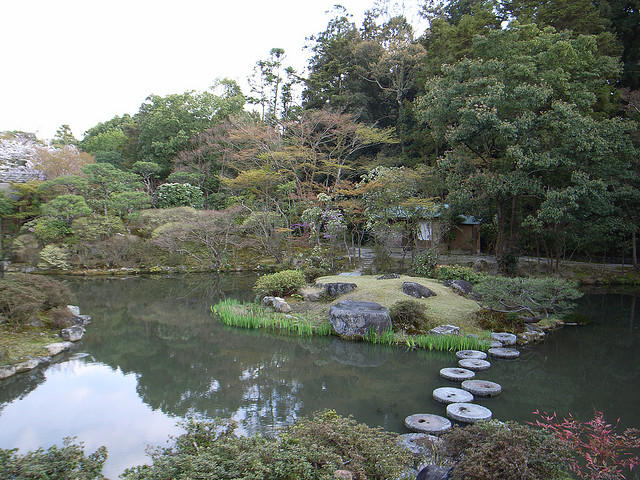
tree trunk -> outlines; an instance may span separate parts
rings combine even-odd
[[[632,260],[633,268],[636,270],[640,270],[640,268],[638,264],[637,253],[637,232],[634,230],[632,233]]]

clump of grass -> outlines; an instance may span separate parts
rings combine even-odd
[[[460,335],[434,335],[430,334],[418,335],[408,335],[401,333],[395,333],[390,329],[379,334],[373,330],[369,331],[364,340],[372,344],[391,345],[404,345],[411,349],[417,348],[432,351],[447,351],[452,352],[471,349],[485,351],[489,349],[490,342],[486,339],[472,337]]]
[[[220,320],[225,325],[241,328],[254,329],[263,329],[301,336],[326,336],[332,334],[332,328],[329,322],[325,322],[319,325],[315,325],[311,319],[288,316],[278,313],[268,311],[254,303],[242,303],[234,299],[226,299],[212,306],[211,310]]]
[[[379,334],[374,330],[369,330],[368,334],[363,338],[368,342],[374,344],[392,345],[395,344],[394,332],[392,329],[388,329]]]

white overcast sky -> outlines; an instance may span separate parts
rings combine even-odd
[[[70,125],[76,137],[80,138],[86,129],[117,114],[134,113],[149,94],[163,95],[208,88],[216,78],[229,77],[244,85],[256,61],[267,56],[272,47],[286,49],[288,63],[299,69],[304,67],[307,53],[303,49],[306,37],[324,30],[330,16],[325,13],[336,3],[344,4],[359,25],[364,11],[372,6],[374,0],[242,0],[228,1],[206,0],[1,0],[0,5],[0,130],[22,130],[36,133],[40,138],[51,138],[59,125],[65,123]]]

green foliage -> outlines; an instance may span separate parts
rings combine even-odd
[[[24,229],[34,234],[39,241],[44,245],[56,242],[61,240],[73,232],[72,230],[66,222],[52,217],[40,217],[24,225]]]
[[[134,232],[145,238],[150,238],[155,229],[163,225],[171,223],[188,222],[193,221],[198,218],[198,213],[193,207],[175,207],[176,208],[142,210],[132,221],[131,227]]]
[[[571,455],[568,445],[541,431],[512,422],[505,423],[494,421],[476,423],[463,428],[456,427],[442,436],[444,453],[456,460],[452,474],[452,480],[557,480],[566,478],[568,471],[568,462]]]
[[[49,268],[65,270],[70,268],[69,257],[70,259],[70,253],[66,248],[55,245],[47,245],[41,250],[39,255],[40,259],[39,267],[44,268]]]
[[[66,307],[71,301],[72,297],[71,293],[65,285],[58,281],[45,276],[11,273],[0,279],[0,313],[16,325],[25,322],[34,316],[56,307]]]
[[[473,268],[459,265],[441,265],[435,268],[435,277],[441,280],[454,280],[458,279],[467,281],[473,284],[480,282],[486,275],[476,272]]]
[[[490,343],[470,336],[460,335],[439,335],[427,334],[425,335],[402,336],[394,338],[394,342],[400,345],[403,344],[410,348],[418,348],[430,351],[442,351],[453,352],[461,350],[473,350],[488,351]]]
[[[107,457],[106,447],[100,447],[93,454],[85,455],[83,443],[75,443],[73,438],[65,438],[62,447],[52,446],[45,451],[41,448],[23,455],[19,455],[16,449],[8,450],[0,449],[0,478],[11,480],[103,480],[102,469]]]
[[[92,212],[81,195],[65,194],[57,197],[41,206],[41,211],[43,215],[52,217],[65,222],[69,226],[71,226],[72,221],[76,218],[88,215]]]
[[[286,333],[301,336],[327,336],[332,334],[332,328],[330,322],[325,322],[319,325],[315,325],[312,321],[302,316],[298,318],[293,318],[277,313],[268,311],[259,305],[246,303],[242,304],[235,300],[230,299],[222,301],[211,307],[211,312],[217,316],[224,325],[240,328],[255,329],[264,329],[281,333]]]
[[[73,221],[72,226],[73,240],[77,243],[83,244],[107,239],[118,233],[124,233],[125,229],[121,218],[114,216],[105,217],[101,215],[91,215],[93,216],[82,217]]]
[[[414,274],[419,276],[428,277],[434,276],[436,266],[438,259],[438,252],[437,248],[428,248],[415,255],[412,269]]]
[[[499,312],[488,309],[483,309],[475,313],[476,320],[479,326],[484,329],[490,331],[510,332],[516,334],[524,331],[525,328],[524,323],[518,315],[514,313]]]
[[[127,220],[131,219],[136,212],[151,207],[151,201],[149,197],[145,192],[135,191],[128,191],[126,192],[114,193],[109,196],[109,207],[118,214],[119,217]]]
[[[316,278],[328,275],[330,273],[329,269],[312,265],[307,265],[302,268],[306,283],[313,283]]]
[[[204,207],[204,199],[201,189],[197,187],[186,183],[182,184],[174,183],[166,183],[157,188],[155,195],[155,203],[158,208],[167,208],[183,206],[189,206],[196,209]]]
[[[253,288],[256,293],[261,296],[285,296],[297,292],[301,287],[305,285],[306,280],[304,274],[298,270],[284,270],[272,274],[264,275],[258,278]]]
[[[574,307],[573,301],[581,297],[582,293],[577,289],[574,283],[566,280],[554,278],[523,278],[519,277],[511,278],[492,276],[487,276],[474,287],[474,296],[487,308],[495,311],[515,314],[522,320],[526,322],[535,322],[554,314],[561,314],[570,310]]]
[[[394,331],[404,331],[410,334],[422,333],[436,326],[430,323],[426,313],[426,308],[424,304],[414,300],[401,300],[392,305],[390,309],[390,314]]]
[[[284,429],[277,438],[267,438],[259,436],[246,437],[234,435],[236,425],[233,421],[218,420],[198,422],[191,419],[183,424],[187,432],[176,438],[174,444],[168,447],[152,450],[151,455],[152,464],[126,470],[122,476],[123,480],[208,479],[251,479],[258,478],[266,480],[330,480],[337,468],[352,470],[355,479],[362,480],[369,478],[392,478],[398,476],[407,460],[407,453],[395,443],[395,435],[357,423],[351,418],[340,417],[333,410],[315,414],[311,419],[300,419],[296,425]]]

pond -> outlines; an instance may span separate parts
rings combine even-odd
[[[188,416],[207,418],[219,416],[237,420],[241,433],[268,433],[316,410],[330,408],[369,424],[404,433],[403,418],[414,413],[443,413],[445,409],[430,398],[434,388],[454,385],[438,377],[439,368],[456,365],[454,355],[344,342],[335,338],[306,339],[223,327],[211,315],[209,306],[224,297],[250,298],[254,275],[216,275],[87,279],[66,279],[83,312],[94,317],[85,337],[71,351],[46,368],[19,375],[0,383],[0,447],[28,450],[60,443],[64,436],[76,436],[91,451],[103,444],[110,450],[104,474],[113,479],[128,466],[146,462],[145,446],[164,445],[170,435],[180,434],[178,422]],[[532,421],[531,412],[538,409],[589,418],[595,409],[604,411],[610,422],[621,416],[623,426],[640,426],[640,294],[589,293],[581,300],[579,309],[594,322],[582,327],[567,327],[552,334],[545,343],[524,349],[518,361],[494,361],[491,369],[477,376],[500,383],[504,391],[500,397],[478,401],[502,420]]]

